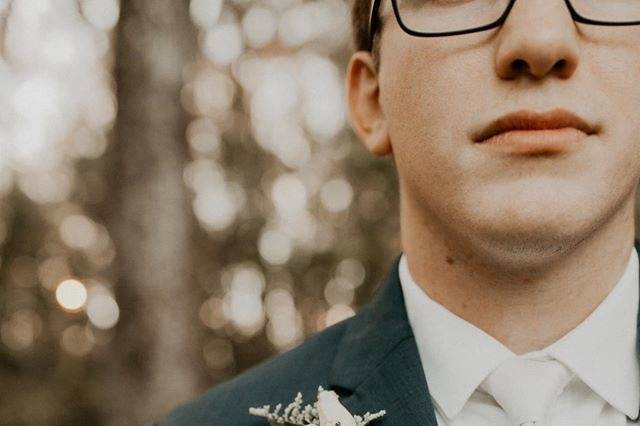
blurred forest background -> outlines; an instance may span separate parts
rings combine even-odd
[[[305,337],[349,316],[370,299],[399,250],[396,179],[390,159],[374,159],[359,144],[348,124],[344,99],[344,73],[352,50],[348,2],[337,0],[0,0],[0,321],[0,424],[13,426],[100,425],[135,425],[162,416],[171,408],[267,358],[300,344]]]

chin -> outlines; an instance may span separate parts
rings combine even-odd
[[[589,236],[601,226],[602,209],[590,209],[580,208],[585,204],[566,202],[552,205],[542,203],[526,204],[513,203],[493,206],[483,211],[471,211],[466,214],[469,241],[478,253],[482,253],[489,260],[511,264],[519,268],[544,264],[559,258]]]
[[[506,272],[520,273],[524,269],[534,270],[544,268],[548,265],[560,259],[573,248],[578,245],[583,238],[583,234],[548,235],[544,236],[538,235],[510,235],[506,233],[474,235],[469,241],[473,241],[474,251],[486,264],[499,265],[502,270]]]

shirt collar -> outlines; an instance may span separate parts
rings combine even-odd
[[[639,283],[638,270],[638,254],[633,247],[624,273],[612,290],[595,310],[579,325],[557,341],[541,350],[521,355],[528,356],[547,354],[561,361],[595,392],[611,405],[633,419],[637,414],[640,403],[640,372],[636,351],[636,344]],[[409,273],[406,256],[402,254],[399,265],[399,273],[408,319],[413,331],[430,392],[434,401],[449,419],[453,419],[460,411],[481,382],[502,362],[517,355],[500,342],[473,324],[459,317],[432,299],[418,286]]]

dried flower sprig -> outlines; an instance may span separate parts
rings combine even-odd
[[[260,407],[249,407],[250,414],[266,418],[273,425],[277,425],[320,426],[320,418],[318,408],[318,400],[312,405],[308,404],[302,409],[303,400],[302,395],[299,391],[293,401],[288,405],[281,414],[282,404],[277,404],[273,412],[270,412],[271,406],[267,405]],[[386,414],[386,410],[382,410],[375,413],[366,412],[363,416],[356,415],[352,416],[356,426],[364,426]],[[326,392],[320,385],[318,388],[318,396],[322,392]]]

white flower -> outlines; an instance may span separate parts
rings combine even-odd
[[[266,418],[272,425],[285,424],[304,426],[332,426],[336,425],[345,426],[364,426],[378,418],[382,417],[386,413],[385,409],[373,414],[368,412],[363,416],[353,415],[340,403],[338,395],[333,391],[326,391],[320,386],[318,389],[318,400],[312,405],[307,404],[302,410],[302,395],[299,391],[294,401],[287,406],[282,414],[279,414],[283,404],[277,404],[273,412],[270,412],[270,405],[266,405],[262,407],[249,407],[250,414]]]
[[[321,426],[328,425],[333,426],[337,424],[341,426],[357,426],[354,418],[338,400],[338,395],[333,391],[323,391],[318,394],[317,408]]]

